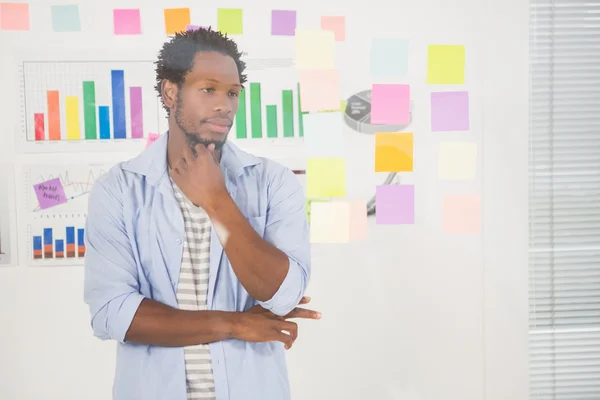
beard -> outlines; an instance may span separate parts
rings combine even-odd
[[[186,122],[187,122],[183,116],[183,104],[180,96],[178,96],[176,109],[175,112],[175,121],[178,127],[181,129],[185,136],[186,143],[190,148],[194,156],[197,157],[197,153],[195,148],[199,143],[207,147],[211,144],[215,144],[214,145],[215,150],[220,150],[224,145],[227,139],[227,134],[223,140],[214,140],[202,138],[199,132],[193,132],[185,128]]]

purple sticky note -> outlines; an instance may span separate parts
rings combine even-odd
[[[66,203],[67,199],[61,182],[59,178],[54,179],[50,180],[34,185],[34,190],[36,194],[40,208],[41,209],[45,209],[61,204]]]
[[[272,24],[271,31],[272,35],[295,36],[296,22],[296,11],[288,10],[272,10]]]
[[[192,25],[188,24],[186,27],[187,32],[188,31],[193,30],[198,30],[200,27],[197,25]]]
[[[119,35],[136,35],[141,34],[141,24],[140,9],[116,9],[113,11],[114,25],[114,34]]]
[[[414,185],[380,185],[376,187],[376,224],[414,224]]]
[[[431,93],[431,129],[434,132],[449,131],[464,131],[469,130],[469,101],[468,92],[459,91],[453,92],[437,92]]]
[[[408,124],[410,121],[410,86],[403,84],[373,84],[371,94],[371,124]]]

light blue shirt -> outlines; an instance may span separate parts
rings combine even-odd
[[[86,225],[86,241],[84,298],[89,307],[94,335],[101,339],[117,341],[117,356],[113,395],[115,400],[186,400],[186,388],[183,347],[165,347],[125,342],[124,338],[142,298],[149,298],[177,308],[176,293],[183,251],[184,221],[169,179],[166,154],[168,134],[164,134],[136,158],[116,165],[96,182],[90,195]],[[254,156],[227,142],[223,148],[221,166],[228,191],[253,228],[266,240],[288,255],[290,268],[284,281],[274,296],[266,302],[258,302],[250,296],[238,280],[214,231],[211,236],[209,288],[207,301],[209,310],[244,311],[258,304],[278,315],[285,315],[297,305],[304,294],[310,277],[310,244],[303,189],[292,171],[270,160]],[[210,343],[217,400],[286,400],[291,398],[284,349],[282,342],[253,343],[232,339]]]

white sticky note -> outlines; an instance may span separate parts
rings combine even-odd
[[[334,157],[343,157],[344,149],[343,124],[343,118],[341,112],[330,112],[326,113],[317,113],[305,114],[303,118],[304,140],[305,150],[307,157],[319,158]]]
[[[318,29],[296,29],[295,33],[296,57],[296,69],[301,70],[324,69],[335,69],[335,36],[334,31]]]
[[[350,241],[350,222],[351,208],[349,202],[339,201],[332,202],[313,202],[311,205],[310,243],[346,243]]]
[[[438,178],[441,180],[470,180],[475,178],[477,165],[477,156],[478,152],[476,143],[468,142],[442,142],[439,147],[438,162]]]

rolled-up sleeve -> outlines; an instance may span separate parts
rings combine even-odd
[[[86,251],[84,269],[84,301],[89,306],[92,330],[95,336],[104,340],[114,339],[124,344],[126,333],[143,298],[139,291],[139,285],[136,265],[124,222],[122,194],[119,183],[119,178],[111,171],[112,175],[97,181],[89,196],[88,213],[86,221]]]
[[[258,302],[262,307],[280,316],[286,315],[296,307],[306,290],[310,279],[311,269],[309,230],[305,209],[305,198],[303,188],[291,170],[282,168],[269,185],[269,197],[264,239],[285,253],[289,260],[289,270],[284,280],[272,298],[263,302]]]

